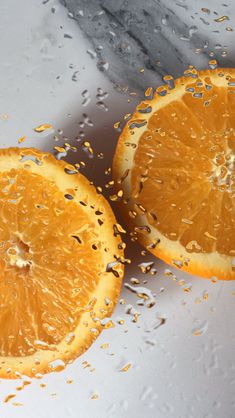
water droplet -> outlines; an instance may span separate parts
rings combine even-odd
[[[95,59],[97,57],[97,53],[94,51],[90,49],[89,49],[86,51],[89,56],[93,59]]]
[[[83,116],[84,124],[90,127],[93,127],[94,126],[92,121],[91,120],[88,116],[88,115],[84,113]]]
[[[97,91],[96,98],[99,100],[103,100],[107,98],[108,96],[108,92],[103,91],[103,89],[99,87],[98,89],[97,87]]]
[[[153,97],[153,89],[154,88],[150,87],[146,89],[145,93],[145,97],[149,98],[150,99],[154,98]]]
[[[198,32],[198,27],[196,26],[191,26],[189,29],[189,36],[191,39],[193,35]]]
[[[64,361],[60,359],[57,359],[53,361],[48,364],[50,367],[52,371],[57,372],[64,370],[65,366],[65,365]]]
[[[99,398],[99,394],[96,392],[94,393],[90,396],[90,399],[95,400],[97,400]]]
[[[165,27],[168,23],[169,19],[169,15],[165,15],[165,16],[161,18],[161,22]]]
[[[152,293],[151,290],[144,287],[138,286],[138,287],[130,285],[131,284],[125,283],[124,286],[132,292],[136,294],[137,294],[138,297],[145,300],[146,302],[146,306],[149,308],[154,306],[156,302],[155,299],[155,298]]]
[[[105,60],[99,60],[97,63],[97,67],[100,71],[104,72],[108,70],[109,68],[109,63]]]
[[[143,262],[139,264],[138,265],[138,266],[140,269],[142,273],[146,274],[150,272],[150,271],[154,266],[154,262]]]
[[[70,19],[75,19],[75,17],[73,13],[72,12],[68,12],[67,15]]]
[[[163,81],[167,84],[170,89],[173,89],[175,85],[174,84],[174,80],[173,76],[169,75],[165,75],[164,77],[163,75]]]
[[[206,8],[201,8],[201,11],[208,14],[210,13],[210,9]]]
[[[6,396],[3,402],[6,403],[7,403],[11,400],[16,397],[16,394],[8,394],[10,395]]]
[[[121,189],[115,194],[109,196],[111,197],[109,197],[111,201],[116,201],[114,202],[119,201],[122,199],[124,193],[122,189]]]
[[[33,129],[35,132],[40,133],[50,129],[53,129],[53,126],[50,124],[42,124],[38,126]]]
[[[83,151],[84,151],[88,154],[89,158],[93,158],[94,156],[94,152],[89,141],[85,141],[82,143],[82,147]]]
[[[77,76],[79,73],[78,69],[77,71],[74,72],[71,78],[73,80],[71,81],[77,82],[78,79]]]
[[[20,144],[24,142],[25,142],[26,138],[26,136],[22,136],[22,137],[18,139],[18,143]]]
[[[183,266],[183,262],[180,260],[178,260],[172,259],[173,264],[178,268],[181,269]]]
[[[229,18],[228,16],[221,16],[221,17],[214,19],[214,21],[219,23],[223,22],[230,19]]]
[[[97,101],[96,104],[101,110],[108,111],[108,106],[102,101]]]
[[[100,348],[103,349],[109,348],[109,343],[105,343],[101,345]]]
[[[21,160],[20,158],[20,162],[32,161],[36,164],[40,166],[44,163],[41,161],[33,155],[22,155]]]
[[[201,322],[200,320],[195,320],[196,325],[195,326],[192,330],[192,334],[195,336],[200,336],[202,335],[207,331],[208,327],[208,322],[206,321]]]
[[[68,33],[64,33],[64,38],[71,39],[74,37]]]
[[[148,122],[144,119],[134,119],[136,120],[131,120],[129,124],[128,122],[128,127],[130,130],[134,130],[136,128],[140,128],[146,125],[147,123]]]
[[[130,363],[128,363],[122,367],[119,371],[122,372],[127,372],[132,366],[132,364]]]
[[[218,66],[218,64],[216,60],[210,60],[209,63],[209,67],[211,70],[215,70]]]

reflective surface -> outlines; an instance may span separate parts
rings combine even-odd
[[[131,417],[233,418],[235,414],[234,366],[233,353],[235,338],[233,315],[235,299],[235,286],[233,282],[214,282],[189,276],[162,263],[151,255],[143,253],[143,248],[128,240],[126,257],[133,261],[127,266],[121,298],[113,316],[115,327],[104,331],[89,351],[60,373],[48,375],[41,380],[34,380],[21,391],[22,382],[1,381],[1,401],[11,394],[17,394],[1,407],[3,417],[75,417]],[[79,147],[79,152],[68,151],[66,158],[69,162],[85,161],[86,166],[80,170],[111,195],[113,190],[104,186],[111,178],[109,170],[118,135],[118,128],[112,126],[119,121],[124,124],[123,115],[132,112],[144,87],[160,83],[160,74],[180,75],[189,63],[203,67],[208,65],[209,55],[214,51],[221,66],[232,65],[232,43],[235,35],[226,27],[232,27],[234,8],[231,1],[227,8],[218,2],[197,2],[196,6],[188,1],[164,2],[164,7],[171,8],[186,19],[173,18],[171,11],[161,9],[160,17],[155,17],[154,4],[150,8],[155,27],[155,37],[147,47],[147,55],[159,44],[159,61],[163,61],[164,70],[155,73],[156,67],[149,69],[140,55],[133,66],[129,54],[125,64],[124,53],[110,55],[93,49],[106,44],[103,38],[93,42],[83,36],[81,29],[88,33],[89,27],[75,21],[71,14],[80,9],[80,14],[99,13],[100,9],[91,2],[75,6],[70,2],[68,10],[56,1],[24,1],[24,11],[18,1],[5,1],[1,2],[1,59],[0,134],[1,146],[33,146],[49,151],[68,142]],[[110,19],[110,13],[115,14],[121,2],[106,2],[109,9],[104,18]],[[52,124],[54,131],[35,132],[34,128],[44,124]],[[176,21],[180,26],[180,36],[191,39],[180,39],[171,30]],[[93,159],[87,153],[84,141],[89,142],[95,151]],[[164,43],[167,37],[178,41],[177,45]],[[131,33],[142,35],[139,24]],[[140,5],[136,10],[136,16],[143,16]],[[146,26],[149,31],[154,24],[150,20]],[[99,17],[93,19],[92,25],[98,25]],[[227,15],[229,20],[214,21]],[[118,207],[113,203],[114,210],[119,217]],[[18,145],[18,140],[25,136],[25,141]],[[123,42],[128,39],[123,31]],[[196,48],[202,48],[202,52],[195,52]],[[197,44],[202,38],[202,45]],[[157,59],[155,55],[150,61]]]

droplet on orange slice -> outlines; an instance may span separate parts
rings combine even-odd
[[[184,76],[174,81],[174,85],[158,88],[152,100],[147,100],[137,107],[136,112],[128,122],[121,135],[116,150],[113,166],[113,171],[118,187],[124,189],[124,200],[123,209],[128,224],[132,226],[132,236],[161,259],[188,272],[210,278],[215,277],[222,279],[235,279],[235,69],[220,69],[200,71],[190,68]]]
[[[119,235],[114,233],[116,221],[109,205],[84,176],[76,171],[68,171],[66,163],[55,159],[52,155],[33,149],[8,148],[0,150],[0,376],[15,378],[20,374],[32,376],[46,372],[63,369],[67,362],[74,359],[89,347],[103,328],[104,319],[110,316],[117,301],[123,276],[122,251],[118,247],[121,241]],[[110,272],[107,267],[111,262],[113,267]]]

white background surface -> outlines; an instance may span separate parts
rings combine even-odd
[[[150,255],[144,258],[140,256],[140,248],[136,246],[129,250],[133,263],[126,271],[124,283],[132,277],[139,277],[141,281],[148,279],[146,286],[156,294],[156,305],[151,309],[136,306],[137,296],[124,289],[121,295],[142,314],[136,324],[131,321],[132,317],[125,314],[125,306],[118,305],[113,317],[114,323],[119,318],[125,319],[125,324],[105,331],[89,351],[62,372],[45,376],[42,380],[35,380],[6,405],[2,402],[6,395],[13,393],[20,382],[2,380],[0,384],[0,416],[6,418],[107,418],[163,418],[235,418],[235,370],[234,354],[235,332],[234,324],[235,284],[224,282],[214,283],[189,276],[178,271],[174,272],[179,280],[184,279],[193,286],[189,293],[185,293],[180,285],[164,274],[167,267]],[[55,144],[53,137],[34,133],[32,129],[42,123],[50,123],[57,129],[62,129],[72,142],[80,130],[78,123],[82,120],[82,115],[85,111],[94,122],[94,127],[87,128],[86,134],[97,139],[96,147],[109,158],[116,136],[112,127],[114,122],[134,107],[134,103],[127,104],[127,96],[117,93],[96,68],[96,64],[86,52],[89,46],[82,37],[77,26],[60,5],[51,1],[44,6],[40,0],[19,2],[12,0],[1,0],[0,7],[1,54],[0,75],[0,142],[2,147],[17,145],[17,139],[24,135],[28,136],[24,146],[34,146],[44,149],[51,149]],[[97,107],[95,98],[98,86],[109,92],[109,97],[105,101],[109,108],[107,112]],[[156,276],[140,275],[139,262],[153,260],[158,271]],[[87,107],[83,108],[81,92],[87,89],[92,100]],[[130,362],[132,366],[126,373],[120,372],[120,368]],[[156,329],[160,317],[166,317],[166,324]],[[82,361],[87,361],[93,366],[84,370]],[[95,162],[97,171],[107,162]],[[103,351],[99,346],[107,342],[111,345]],[[72,81],[73,72],[78,70],[76,82]],[[193,333],[197,329],[201,330],[201,336],[196,337]],[[93,392],[99,395],[97,400],[90,399]],[[205,291],[209,294],[207,301],[202,298]],[[21,402],[22,406],[13,406],[11,402]],[[71,34],[72,39],[64,38],[64,33]],[[65,383],[68,378],[75,380],[72,384]],[[46,388],[39,388],[42,382],[46,384]],[[57,13],[50,13],[54,5]],[[195,303],[196,298],[200,298],[202,303]],[[74,69],[68,67],[73,63]],[[93,367],[95,372],[88,371]]]

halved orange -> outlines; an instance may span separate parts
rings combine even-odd
[[[8,148],[0,150],[0,376],[15,378],[22,374],[32,376],[62,368],[89,347],[103,328],[108,327],[108,318],[112,312],[119,294],[123,273],[123,260],[122,247],[115,218],[108,203],[95,189],[86,178],[65,162],[57,161],[52,155],[33,149]]]
[[[133,239],[137,239],[154,254],[168,263],[194,274],[210,278],[214,276],[219,279],[235,279],[235,69],[220,69],[200,71],[191,68],[185,72],[185,76],[174,81],[174,86],[166,85],[157,89],[152,100],[146,100],[140,104],[122,132],[117,147],[113,165],[114,178],[125,193],[123,207],[127,221],[133,228],[132,233]],[[165,78],[171,81],[170,77]]]

